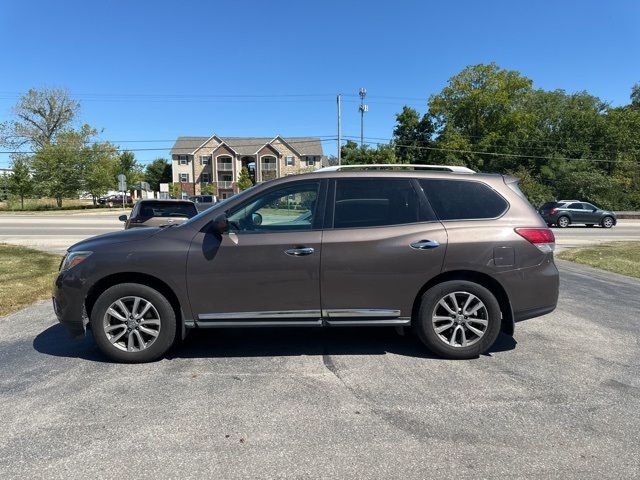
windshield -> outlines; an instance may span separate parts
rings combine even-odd
[[[217,209],[226,205],[231,199],[235,199],[242,198],[254,190],[258,186],[253,184],[253,186],[233,196],[223,200],[217,203],[203,211],[199,213],[181,225],[189,225],[200,220],[208,215],[212,210]]]

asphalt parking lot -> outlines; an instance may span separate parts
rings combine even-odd
[[[639,375],[640,281],[560,261],[561,275],[561,300],[555,313],[517,324],[515,339],[503,336],[490,354],[471,361],[447,361],[430,356],[412,336],[398,336],[393,329],[321,330],[224,330],[195,332],[166,359],[146,365],[122,365],[105,362],[90,337],[73,342],[56,323],[49,302],[40,302],[0,320],[0,411],[3,417],[0,438],[0,478],[379,478],[633,478],[640,472],[640,380]]]

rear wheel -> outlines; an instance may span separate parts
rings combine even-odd
[[[601,226],[605,228],[610,228],[613,226],[614,222],[612,217],[608,216],[606,217],[604,217],[601,222]]]
[[[116,361],[130,363],[137,363],[153,361],[166,353],[173,343],[176,335],[176,319],[172,306],[164,296],[157,291],[145,285],[129,283],[114,285],[103,292],[95,303],[91,313],[91,327],[96,344],[104,354]]]
[[[557,223],[558,227],[563,228],[565,228],[569,226],[571,222],[570,221],[569,217],[565,216],[562,216],[558,218]]]
[[[431,288],[423,295],[418,317],[414,323],[416,333],[427,347],[433,352],[443,357],[453,359],[464,359],[473,358],[487,351],[494,343],[500,331],[501,319],[500,307],[494,295],[485,287],[469,281],[457,280],[444,282]]]

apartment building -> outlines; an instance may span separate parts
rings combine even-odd
[[[290,137],[284,138],[278,135],[274,137],[221,137],[215,134],[210,137],[178,137],[171,151],[172,161],[173,182],[181,184],[183,192],[191,195],[200,194],[203,185],[213,183],[217,188],[217,196],[222,199],[238,192],[237,183],[242,168],[247,168],[254,184],[287,175],[306,172],[320,168],[326,161],[320,139],[315,137]]]

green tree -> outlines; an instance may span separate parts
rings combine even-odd
[[[376,148],[372,148],[367,145],[360,147],[353,141],[348,140],[341,148],[342,164],[347,165],[385,164],[390,164],[397,163],[395,155],[394,149],[391,145],[381,144],[377,145]]]
[[[13,109],[14,119],[0,124],[0,144],[16,149],[24,146],[28,146],[35,150],[49,145],[54,142],[59,134],[69,131],[79,109],[79,103],[71,98],[65,89],[45,89],[39,90],[31,89],[21,97]]]
[[[201,186],[201,194],[204,195],[215,195],[217,194],[217,190],[215,185],[211,183],[208,183]]]
[[[12,161],[11,166],[13,173],[6,178],[7,189],[10,193],[20,197],[21,207],[22,211],[24,208],[24,198],[32,193],[34,187],[28,162],[21,156],[17,156]]]
[[[153,191],[159,191],[159,187],[160,183],[170,183],[172,179],[172,170],[171,163],[167,160],[163,158],[157,158],[147,165],[144,175],[144,180],[149,183],[150,187]]]
[[[86,163],[84,167],[83,186],[84,190],[91,194],[94,205],[97,205],[97,198],[105,194],[116,186],[116,177],[119,165],[117,151],[114,145],[107,143],[99,143],[85,149]]]
[[[176,183],[170,183],[169,186],[169,193],[171,198],[177,199],[181,199],[182,197],[183,189],[182,191],[182,186],[180,183],[174,182]]]
[[[393,141],[395,156],[399,163],[427,163],[429,156],[429,148],[431,145],[431,138],[434,132],[433,125],[429,116],[425,114],[421,119],[418,111],[408,106],[404,106],[402,112],[396,115],[396,125],[393,132]]]
[[[631,97],[631,105],[633,108],[640,109],[640,83],[637,83],[633,85],[631,94],[630,99]]]
[[[237,184],[238,188],[240,191],[245,190],[249,188],[253,185],[250,174],[247,168],[243,167],[240,173]]]
[[[37,190],[42,194],[56,199],[57,206],[61,208],[63,198],[77,197],[82,190],[87,157],[85,147],[88,138],[96,132],[85,124],[80,131],[76,132],[71,131],[58,134],[56,142],[52,144],[46,145],[35,154],[32,159],[33,179],[36,185]]]
[[[131,190],[133,185],[141,181],[144,177],[142,168],[138,163],[133,152],[128,151],[124,151],[119,155],[118,162],[118,166],[116,176],[123,173],[126,177],[127,186]]]

